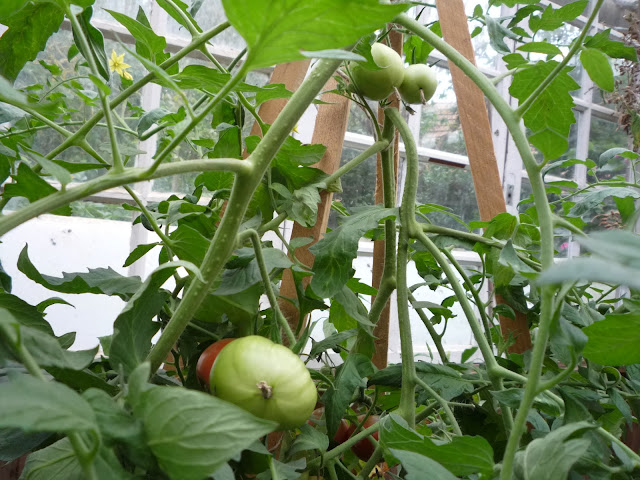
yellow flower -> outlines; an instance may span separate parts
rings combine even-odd
[[[118,56],[114,50],[112,50],[112,54],[109,60],[109,65],[110,71],[114,71],[124,78],[128,80],[134,80],[130,73],[125,70],[131,66],[125,63],[124,62],[124,52],[122,55]]]

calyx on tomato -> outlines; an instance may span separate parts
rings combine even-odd
[[[434,70],[428,66],[423,64],[417,64],[406,67],[404,78],[398,89],[404,101],[410,104],[425,104],[435,93],[437,86],[437,80]]]
[[[201,382],[209,386],[211,369],[217,357],[224,347],[234,340],[236,338],[227,338],[215,342],[207,347],[202,353],[199,358],[196,367],[196,373]]]
[[[398,87],[402,83],[404,76],[404,65],[401,57],[391,48],[381,43],[374,43],[371,47],[371,54],[375,64],[381,69],[377,70],[370,70],[363,65],[358,63],[352,64],[351,74],[358,91],[364,96],[373,100],[382,100],[388,97],[393,91],[394,87]]]
[[[248,336],[236,340],[225,347],[218,356],[211,371],[210,382],[212,392],[220,398],[240,406],[255,416],[277,422],[282,430],[296,427],[304,423],[314,410],[317,399],[316,388],[304,363],[300,358],[284,346],[276,344],[263,337],[257,336]]]

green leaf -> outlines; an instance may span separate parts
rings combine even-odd
[[[500,403],[511,408],[518,408],[523,397],[524,390],[520,388],[510,388],[503,390],[490,392]],[[534,407],[539,409],[550,415],[558,416],[562,413],[557,403],[543,395],[537,395],[534,400]]]
[[[166,42],[165,38],[156,34],[152,29],[140,22],[121,13],[106,9],[105,10],[110,14],[129,31],[136,41],[136,51],[140,56],[157,64],[161,63],[169,56],[164,54],[164,50],[166,47]]]
[[[551,31],[556,30],[564,26],[564,24],[573,20],[579,16],[585,9],[590,1],[587,0],[579,0],[567,4],[558,9],[548,6],[539,17],[532,15],[529,21],[529,26],[534,33],[540,30]]]
[[[325,405],[325,416],[327,424],[327,434],[329,438],[333,438],[337,430],[340,421],[343,417],[346,409],[352,399],[355,389],[360,386],[366,387],[366,377],[372,374],[375,368],[369,358],[361,354],[350,354],[337,372],[334,383],[328,388],[322,398],[322,400]]]
[[[397,209],[391,209],[380,206],[363,207],[351,216],[345,218],[340,226],[327,234],[317,243],[310,248],[315,257],[313,269],[314,275],[311,284],[313,291],[322,298],[329,298],[339,291],[353,275],[352,261],[357,257],[358,243],[361,237],[368,231],[376,228],[381,220],[397,216]]]
[[[571,67],[565,67],[534,101],[524,114],[523,118],[526,127],[530,129],[533,134],[530,138],[531,143],[542,152],[546,160],[552,160],[563,154],[568,148],[567,138],[569,134],[571,124],[575,123],[575,116],[573,112],[574,103],[570,92],[580,87],[569,74]],[[555,61],[541,62],[532,66],[518,71],[514,74],[512,84],[509,90],[512,96],[518,99],[520,104],[532,94],[536,88],[551,72],[559,63]]]
[[[19,163],[17,175],[11,175],[15,182],[4,185],[3,199],[7,199],[15,197],[23,197],[28,199],[32,203],[51,194],[56,193],[58,190],[49,184],[43,179],[32,171],[30,167],[25,163]],[[52,210],[53,214],[71,216],[72,210],[70,206],[65,206]]]
[[[114,322],[114,332],[110,349],[110,361],[115,365],[122,365],[126,374],[131,372],[144,361],[151,348],[151,340],[160,327],[159,323],[152,321],[158,313],[171,293],[160,288],[175,271],[176,266],[165,268],[161,266],[152,273],[132,297]]]
[[[360,299],[349,287],[345,285],[337,292],[333,295],[333,301],[338,303],[344,308],[344,313],[361,325],[367,327],[374,327],[375,325],[370,322],[366,308]]]
[[[622,58],[633,62],[637,62],[637,55],[634,47],[618,41],[609,40],[611,29],[607,29],[598,33],[591,37],[588,37],[584,44],[586,47],[598,49],[607,55],[612,58]]]
[[[163,387],[155,386],[142,393],[135,401],[133,406],[135,416],[143,421],[147,441],[162,468],[173,480],[199,480],[210,475],[229,460],[262,436],[273,431],[277,427],[276,423],[255,417],[241,408],[204,393],[181,388]]]
[[[308,424],[305,424],[300,427],[301,433],[294,442],[289,451],[289,455],[294,455],[295,453],[307,450],[319,450],[323,452],[327,450],[329,446],[329,438],[317,429]]]
[[[0,384],[0,396],[3,415],[0,418],[0,427],[19,428],[28,432],[53,432],[64,433],[80,431],[97,431],[96,418],[89,404],[79,395],[65,385],[55,382],[49,382],[23,375],[8,382]]]
[[[544,42],[530,42],[525,44],[518,47],[517,50],[527,52],[532,52],[546,54],[552,57],[558,55],[562,55],[562,52],[559,47],[551,43],[543,41]]]
[[[242,248],[235,254],[253,257],[248,263],[238,268],[226,269],[221,278],[220,285],[215,291],[215,295],[228,295],[241,292],[252,286],[262,282],[262,278],[259,266],[252,248]],[[267,271],[271,274],[275,270],[288,268],[294,265],[283,251],[275,248],[263,248],[263,254]]]
[[[50,325],[45,319],[41,311],[17,297],[8,293],[0,293],[0,318],[9,318],[15,321],[19,324],[44,333],[53,337],[54,333]]]
[[[93,12],[92,7],[86,7],[77,17],[85,37],[88,41],[89,51],[84,51],[83,42],[80,42],[76,35],[75,31],[73,32],[75,45],[86,59],[93,57],[96,61],[98,71],[103,78],[108,82],[110,78],[110,74],[108,60],[104,48],[104,39],[101,31],[96,28],[90,23]]]
[[[581,53],[580,58],[581,63],[595,84],[605,91],[612,92],[614,88],[614,77],[613,70],[606,55],[599,50],[591,48],[584,48]]]
[[[635,189],[627,187],[606,187],[596,190],[592,190],[580,195],[576,203],[567,214],[567,216],[574,217],[580,217],[590,212],[599,205],[603,203],[604,200],[610,197],[624,198],[629,197],[636,198],[640,198],[640,193]]]
[[[72,181],[72,178],[70,172],[60,165],[46,158],[34,151],[29,151],[29,156],[33,158],[42,168],[43,172],[53,176],[63,187]]]
[[[29,3],[22,8],[13,11],[11,15],[3,18],[1,23],[7,26],[8,30],[0,37],[0,74],[13,82],[27,62],[35,59],[38,53],[42,51],[51,35],[58,31],[64,19],[64,14],[57,6],[51,3]],[[13,9],[9,8],[4,13],[8,13]]]
[[[0,429],[0,461],[5,462],[10,462],[18,458],[34,449],[51,435],[48,433],[26,433],[19,429]]]
[[[257,284],[237,294],[225,295],[219,295],[211,294],[206,297],[195,316],[198,320],[206,322],[221,322],[225,314],[232,323],[246,323],[253,319],[258,313],[260,309],[260,298],[264,291],[262,285]]]
[[[153,243],[151,244],[145,244],[137,245],[129,255],[125,261],[122,267],[127,267],[131,265],[141,258],[147,253],[155,247],[162,244],[160,243]]]
[[[505,42],[504,38],[518,39],[519,37],[510,30],[503,26],[500,20],[488,16],[484,17],[486,24],[491,46],[499,53],[504,54],[508,54],[512,52]]]
[[[400,450],[410,451],[438,461],[441,465],[455,475],[466,477],[477,473],[489,475],[494,469],[493,450],[487,440],[479,436],[474,437],[470,436],[455,437],[448,443],[436,443],[429,439],[422,436],[396,421],[398,417],[392,416],[381,431],[381,441],[385,447],[395,451]]]
[[[343,342],[348,339],[353,337],[357,335],[358,331],[357,329],[351,329],[340,332],[335,333],[327,337],[322,340],[317,342],[312,339],[313,345],[309,355],[310,359],[316,357],[322,353],[329,349],[335,348]]]
[[[428,384],[446,400],[450,400],[462,394],[473,391],[472,385],[467,381],[463,379],[461,373],[454,369],[448,366],[429,363],[428,362],[416,362],[416,372],[419,377]],[[377,372],[369,379],[368,386],[375,385],[390,386],[398,388],[402,385],[402,368],[401,364],[395,364]]]
[[[638,269],[630,268],[623,265],[614,264],[609,260],[597,258],[577,258],[555,265],[541,274],[535,282],[540,285],[549,284],[559,284],[564,282],[591,281],[597,281],[614,285],[626,285],[635,289],[640,289],[640,277]]]
[[[405,477],[408,480],[420,480],[424,479],[425,472],[429,472],[429,480],[457,480],[457,477],[447,470],[439,463],[432,459],[414,452],[392,449],[391,452],[402,464],[407,473]]]
[[[382,27],[398,14],[407,9],[408,5],[382,5],[376,0],[266,0],[222,0],[224,10],[229,21],[246,41],[248,48],[246,68],[255,69],[305,58],[300,52],[342,48],[354,43],[361,37]]]
[[[176,12],[172,5],[168,3],[164,0],[157,0],[158,5],[162,8],[179,24],[189,31],[190,31],[190,24],[193,24],[198,32],[202,32],[202,30],[197,23],[190,12],[187,5],[183,1],[179,0],[173,0],[173,4],[177,6],[183,13]]]
[[[62,278],[41,274],[31,262],[28,256],[28,247],[25,246],[18,257],[17,268],[30,279],[50,290],[62,293],[71,293],[75,294],[88,293],[111,295],[115,295],[127,301],[140,287],[142,283],[139,277],[127,277],[121,275],[110,268],[89,269],[88,273],[69,273],[63,272]]]
[[[201,264],[204,257],[209,247],[210,241],[197,230],[185,224],[181,225],[168,236],[172,241],[172,250],[180,259],[189,261],[197,265]]]
[[[605,316],[605,319],[594,323],[582,331],[589,337],[583,353],[586,358],[602,365],[624,365],[640,363],[640,351],[637,347],[640,340],[640,314],[614,314]]]
[[[107,441],[123,441],[136,440],[144,442],[142,423],[128,412],[123,409],[111,396],[102,390],[92,388],[85,391],[82,395],[85,400],[90,404],[96,415],[97,422],[100,428],[101,433]]]

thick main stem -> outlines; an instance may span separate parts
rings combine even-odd
[[[236,176],[225,214],[213,238],[200,268],[205,282],[195,278],[186,292],[184,297],[148,357],[151,364],[151,373],[156,371],[182,333],[208,293],[223,267],[236,245],[236,235],[249,203],[267,168],[277,152],[299,119],[338,67],[342,61],[330,59],[320,61],[290,100],[250,157],[246,161],[251,167],[250,171]]]

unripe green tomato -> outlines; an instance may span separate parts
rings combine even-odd
[[[374,43],[371,47],[372,58],[380,70],[370,70],[359,64],[353,64],[351,72],[353,79],[358,90],[362,95],[373,100],[382,100],[388,97],[393,91],[394,87],[398,87],[402,83],[404,75],[404,65],[401,57],[392,49],[381,43]]]
[[[434,70],[428,66],[423,64],[409,65],[405,70],[404,80],[398,89],[404,101],[410,104],[426,103],[435,93],[437,86],[437,80]]]
[[[237,405],[258,417],[278,422],[280,429],[289,429],[299,426],[305,422],[314,410],[317,399],[316,388],[305,365],[301,359],[287,348],[260,336],[247,336],[236,340],[225,347],[218,356],[211,371],[210,385],[213,393],[222,399]]]

